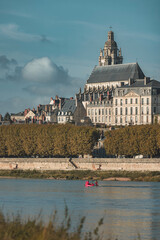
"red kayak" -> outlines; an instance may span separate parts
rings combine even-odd
[[[98,186],[98,185],[97,181],[94,185],[94,183],[89,183],[89,181],[86,181],[85,183],[85,187],[89,187]]]

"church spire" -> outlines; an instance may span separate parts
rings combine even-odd
[[[121,64],[122,64],[123,60],[123,58],[121,54],[121,50],[122,49],[118,50],[117,44],[114,40],[114,33],[113,31],[109,31],[108,34],[108,39],[105,43],[103,51],[102,49],[100,50],[99,63],[100,66],[108,65]]]

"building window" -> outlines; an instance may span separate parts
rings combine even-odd
[[[122,117],[120,117],[120,122],[122,125]]]
[[[88,109],[88,115],[90,115],[90,109]]]
[[[118,113],[118,109],[116,107],[115,109],[115,115],[119,114]]]
[[[133,102],[131,97],[130,102],[131,105]]]
[[[105,113],[107,116],[107,109],[106,107]]]
[[[143,115],[141,118],[141,123],[143,123]]]
[[[127,115],[125,118],[125,123],[127,123]]]
[[[91,112],[92,115],[94,115],[94,109],[92,109]]]
[[[139,114],[138,113],[138,107],[136,107],[135,110],[135,115]]]
[[[149,114],[149,107],[146,108],[146,113]]]
[[[97,109],[95,109],[95,115],[97,115]]]
[[[125,111],[125,115],[128,115],[128,108],[126,106]]]
[[[146,116],[146,121],[148,124],[148,116]]]
[[[120,108],[120,115],[122,115],[122,108]]]
[[[102,109],[102,115],[104,115],[104,109]]]
[[[123,103],[123,99],[120,99],[120,104],[122,107]]]
[[[133,113],[133,108],[131,106],[130,111],[130,115],[134,114]]]
[[[154,98],[154,103],[156,103],[156,98]]]
[[[102,122],[104,122],[104,116],[102,116]]]
[[[138,99],[136,97],[135,102],[135,104],[138,104]]]
[[[147,105],[149,105],[149,98],[147,98]]]
[[[100,119],[100,115],[99,118],[99,122],[101,122]]]
[[[156,113],[156,107],[154,107],[153,112],[155,115]]]
[[[142,110],[142,116],[144,113],[143,108],[142,106],[141,112]]]
[[[138,122],[137,117],[136,115],[135,117],[135,123],[137,123]]]
[[[106,123],[107,121],[107,115],[106,117]]]
[[[129,103],[128,102],[126,98],[125,100],[125,104]]]
[[[101,115],[101,109],[99,109],[99,115]]]
[[[115,104],[117,107],[118,102],[117,98],[116,100],[115,98]]]
[[[142,98],[142,105],[144,105],[144,98]]]
[[[111,115],[111,109],[109,109],[109,115]]]
[[[111,122],[111,116],[109,116],[109,122]]]
[[[115,124],[117,124],[117,117],[115,117]]]
[[[95,117],[95,122],[97,122],[97,117]]]

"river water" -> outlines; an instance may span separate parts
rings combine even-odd
[[[136,182],[99,181],[99,187],[84,188],[85,181],[81,180],[54,180],[20,179],[0,179],[0,206],[5,214],[10,214],[20,212],[25,220],[29,216],[36,216],[42,211],[43,218],[47,221],[52,213],[55,209],[58,211],[59,221],[63,220],[65,204],[67,205],[73,221],[74,226],[80,217],[86,216],[86,223],[85,228],[88,230],[93,229],[100,218],[104,216],[104,223],[101,229],[103,232],[104,239],[108,239],[110,236],[113,239],[118,238],[119,240],[123,239],[138,239],[138,235],[139,233],[142,239],[160,239],[160,183]]]

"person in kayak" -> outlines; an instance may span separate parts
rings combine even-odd
[[[96,179],[95,184],[95,186],[98,186],[98,181]]]

